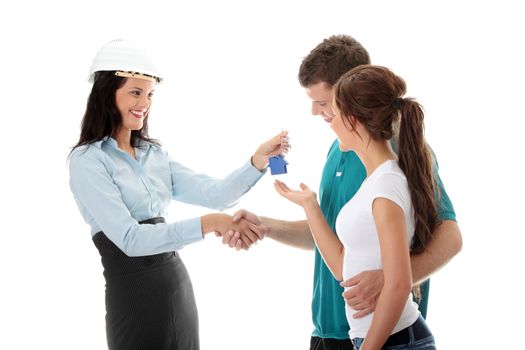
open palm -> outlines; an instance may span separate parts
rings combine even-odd
[[[300,186],[301,190],[293,190],[289,188],[286,184],[276,179],[274,186],[278,193],[282,196],[286,198],[294,203],[299,205],[303,207],[308,204],[316,201],[316,193],[309,189],[305,184],[301,183]]]

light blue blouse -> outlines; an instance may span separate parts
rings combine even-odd
[[[248,162],[223,179],[215,179],[203,174],[199,174],[174,161],[160,146],[143,141],[136,151],[136,159],[119,149],[113,137],[74,149],[69,162],[70,174],[70,187],[84,220],[90,225],[92,236],[100,230],[128,256],[143,256],[178,250],[188,244],[202,239],[200,217],[169,223],[153,225],[139,225],[138,221],[166,215],[171,200],[222,210],[231,206],[259,180],[266,171],[260,172]]]

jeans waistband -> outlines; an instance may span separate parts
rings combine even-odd
[[[389,336],[387,340],[384,345],[384,347],[391,346],[401,345],[405,344],[409,344],[415,341],[423,339],[432,336],[431,332],[421,314],[418,319],[409,327],[405,328],[400,331]]]

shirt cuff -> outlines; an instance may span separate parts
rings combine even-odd
[[[266,167],[260,171],[254,166],[252,165],[251,160],[248,160],[240,169],[244,176],[243,176],[246,181],[246,185],[247,184],[251,186],[257,182],[267,171],[267,167]]]
[[[194,218],[181,221],[177,222],[182,233],[182,246],[185,246],[195,242],[203,240],[203,237],[201,225],[201,221],[200,217],[198,218]]]

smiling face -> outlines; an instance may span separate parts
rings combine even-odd
[[[312,115],[321,116],[327,123],[331,123],[333,118],[332,103],[333,98],[332,87],[328,83],[322,82],[309,85],[305,90],[307,94],[312,101],[312,107],[311,111]]]
[[[322,117],[324,121],[328,123],[337,136],[342,151],[347,151],[352,149],[353,132],[343,123],[343,120],[340,112],[335,105],[332,87],[328,83],[322,82],[321,82],[308,86],[305,90],[312,102],[312,108],[311,113],[313,115]]]
[[[123,132],[130,133],[134,130],[140,130],[143,126],[144,120],[147,116],[151,107],[152,98],[154,90],[155,83],[147,80],[134,78],[127,78],[127,79],[123,86],[116,91],[115,101],[121,116],[121,124],[119,128],[119,133]]]

